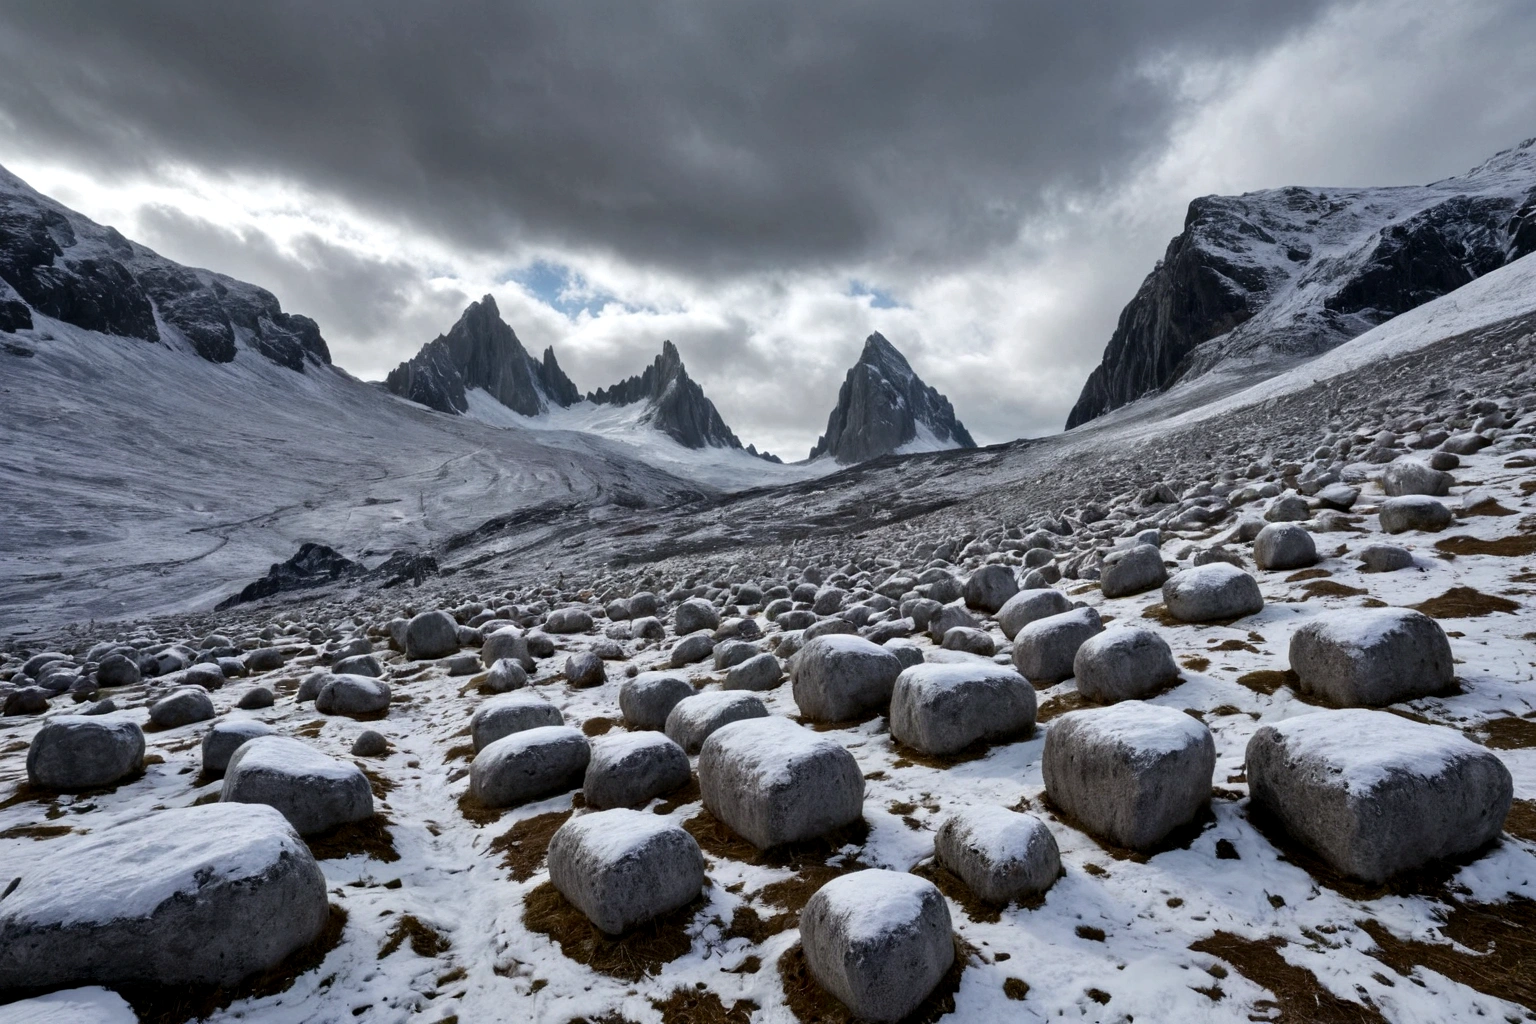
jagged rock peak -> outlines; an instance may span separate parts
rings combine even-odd
[[[220,363],[232,361],[241,348],[251,349],[275,363],[302,373],[307,364],[329,365],[331,356],[314,320],[283,312],[277,299],[265,289],[216,273],[175,263],[41,194],[4,168],[0,168],[0,331],[13,332],[32,329],[34,313],[87,330],[191,350],[204,359]]]
[[[1317,355],[1381,323],[1536,250],[1536,138],[1498,154],[1468,172],[1424,186],[1368,188],[1280,188],[1227,197],[1210,195],[1191,201],[1184,226],[1120,316],[1101,363],[1089,377],[1066,424],[1069,429],[1137,399],[1222,366],[1237,368],[1249,383],[1300,359]]]
[[[553,404],[564,408],[579,400],[579,392],[557,363],[552,347],[545,350],[542,361],[533,358],[501,317],[493,296],[487,294],[480,301],[471,303],[449,331],[425,345],[417,355],[391,372],[384,382],[387,391],[445,413],[462,414],[469,409],[467,391],[478,387],[507,407],[525,416],[537,415]]]
[[[595,404],[624,405],[645,402],[650,406],[642,420],[688,448],[720,447],[742,449],[741,442],[725,423],[700,386],[689,377],[678,349],[668,340],[663,343],[661,352],[644,371],[608,388],[595,391],[587,399]],[[759,456],[776,461],[771,455]]]
[[[812,460],[827,454],[844,464],[857,463],[895,452],[940,450],[950,448],[973,448],[977,445],[957,418],[948,399],[920,379],[902,354],[878,332],[869,335],[857,363],[848,371],[826,431],[809,454]]]

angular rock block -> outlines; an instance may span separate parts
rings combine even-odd
[[[530,691],[518,691],[489,699],[472,714],[470,722],[472,745],[477,753],[490,744],[512,734],[535,728],[564,725],[563,716],[557,707],[541,695]]]
[[[1378,516],[1381,527],[1387,534],[1397,534],[1412,531],[1439,532],[1450,525],[1453,520],[1453,513],[1445,504],[1432,497],[1421,495],[1413,495],[1388,499],[1381,504]]]
[[[443,611],[432,611],[419,614],[410,619],[404,631],[404,646],[406,656],[411,659],[435,659],[457,653],[459,649],[458,626],[452,616]]]
[[[380,679],[359,675],[333,674],[323,683],[315,697],[316,709],[319,713],[351,716],[374,715],[388,710],[391,698],[391,687]]]
[[[1254,562],[1261,570],[1287,570],[1303,568],[1314,564],[1318,559],[1315,543],[1310,533],[1304,528],[1294,523],[1272,523],[1260,531],[1254,542]]]
[[[1001,905],[1020,898],[1045,892],[1063,874],[1057,842],[1047,825],[1036,816],[993,806],[976,806],[952,815],[940,825],[934,840],[936,862],[961,879],[982,901]]]
[[[1210,799],[1216,755],[1212,735],[1206,725],[1181,711],[1137,701],[1124,701],[1107,708],[1072,712],[1053,720],[1047,733],[1041,762],[1046,789],[1051,799],[1093,834],[1120,846],[1138,850],[1152,849],[1176,829],[1192,821]]]
[[[1180,621],[1199,623],[1225,621],[1254,614],[1263,609],[1264,602],[1256,580],[1241,568],[1224,562],[1214,562],[1179,572],[1165,583],[1162,592],[1165,606],[1172,617]]]
[[[201,747],[202,770],[205,774],[215,776],[224,774],[232,756],[243,744],[258,737],[276,735],[276,730],[268,724],[251,719],[227,719],[215,724],[204,736]]]
[[[162,985],[217,984],[227,986],[280,963],[291,953],[318,938],[329,916],[326,881],[308,848],[280,814],[269,807],[213,804],[161,811],[57,844],[45,861],[21,874],[19,882],[0,904],[0,990],[141,982]]]
[[[698,771],[703,803],[708,812],[760,849],[813,838],[858,820],[863,814],[864,778],[853,755],[834,741],[779,716],[730,723],[713,733],[705,742],[699,757]]]
[[[1012,641],[1024,627],[1037,620],[1070,611],[1072,607],[1070,599],[1060,591],[1052,589],[1036,589],[1018,593],[1004,604],[995,617],[1007,638]]]
[[[572,817],[556,831],[550,842],[547,858],[552,884],[602,932],[617,936],[640,924],[688,905],[700,895],[704,880],[704,859],[696,841],[684,829],[657,815],[632,810],[614,809]]]
[[[355,764],[341,762],[298,740],[279,736],[265,736],[250,740],[236,749],[227,766],[219,800],[228,803],[266,804],[277,809],[301,835],[319,834],[346,823],[368,819],[374,812],[372,793],[367,777]]]
[[[1144,698],[1177,681],[1179,672],[1168,643],[1154,630],[1138,626],[1123,626],[1102,632],[1091,637],[1080,646],[1074,660],[1075,687],[1083,697],[1102,703]]]
[[[691,772],[688,756],[680,746],[666,736],[656,732],[644,732],[609,734],[592,742],[591,755],[584,777],[583,792],[587,805],[596,808],[637,807],[656,797],[672,792],[688,783]]]
[[[801,940],[808,968],[818,983],[847,1007],[857,1019],[882,1023],[899,1021],[918,1007],[949,971],[955,956],[951,918],[944,898],[932,883],[913,874],[870,868],[832,879],[812,896],[800,914]]]
[[[696,693],[678,702],[669,714],[664,729],[667,736],[690,755],[697,754],[709,735],[728,723],[745,719],[766,717],[769,712],[760,699],[745,691],[708,691]]]
[[[1443,692],[1454,682],[1454,665],[1448,637],[1435,620],[1419,612],[1401,608],[1371,608],[1334,612],[1306,623],[1293,634],[1289,650],[1291,670],[1297,674],[1300,691],[1341,707],[1380,706]]]
[[[477,753],[471,765],[469,795],[485,807],[509,807],[580,787],[590,756],[589,741],[579,730],[564,726],[542,726],[514,733],[490,743]]]
[[[802,648],[793,663],[792,686],[794,699],[802,714],[815,721],[831,722],[846,721],[888,705],[895,680],[902,667],[895,654],[861,637],[836,635],[815,638]]]
[[[1105,559],[1100,584],[1102,593],[1108,598],[1117,598],[1132,595],[1161,586],[1167,580],[1167,572],[1159,549],[1149,544],[1139,544],[1132,547],[1111,552]]]
[[[983,566],[971,574],[964,584],[962,596],[967,607],[991,614],[996,612],[1011,598],[1019,592],[1018,582],[1012,569],[1004,565],[993,564]]]
[[[1512,804],[1512,775],[1496,755],[1447,728],[1413,722],[1389,713],[1354,709],[1311,713],[1260,727],[1249,742],[1245,756],[1252,803],[1271,814],[1287,832],[1344,875],[1378,884],[1400,873],[1475,851],[1498,836]]]
[[[1052,684],[1071,677],[1076,653],[1083,642],[1104,629],[1099,614],[1092,608],[1085,607],[1035,620],[1020,630],[1014,640],[1012,661],[1019,673],[1034,684]]]
[[[1035,689],[1020,675],[1009,668],[978,662],[946,664],[929,663],[907,668],[897,677],[890,705],[889,726],[893,738],[930,756],[954,753],[978,741],[1026,735],[1033,729],[1036,709]]]
[[[695,695],[695,688],[682,676],[666,672],[643,672],[622,682],[619,693],[619,706],[627,727],[634,729],[663,730],[671,710],[680,700]]]
[[[727,690],[765,691],[775,688],[782,682],[783,672],[780,662],[774,654],[765,652],[751,657],[733,666],[726,673],[721,686]]]
[[[49,790],[81,790],[111,785],[141,768],[145,749],[144,735],[136,723],[122,719],[80,715],[61,715],[49,719],[34,736],[27,750],[27,778],[32,785]]]

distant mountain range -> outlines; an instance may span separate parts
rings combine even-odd
[[[849,371],[841,387],[837,404],[829,418],[827,429],[810,452],[810,459],[828,456],[843,464],[867,461],[886,454],[976,447],[975,442],[955,415],[949,400],[920,379],[899,351],[878,332],[868,336],[859,359]]]

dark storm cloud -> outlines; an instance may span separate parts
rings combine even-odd
[[[277,2],[272,4],[55,2],[0,8],[0,112],[23,142],[106,176],[151,169],[160,161],[291,178],[467,247],[503,251],[511,242],[575,246],[700,275],[864,261],[933,268],[977,258],[1010,239],[1045,190],[1110,184],[1160,143],[1179,108],[1173,75],[1141,75],[1147,66],[1258,53],[1314,17],[1322,1],[1198,0],[933,4],[924,2],[532,3]]]

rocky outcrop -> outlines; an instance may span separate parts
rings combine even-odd
[[[330,353],[313,319],[283,312],[275,296],[263,289],[219,274],[176,264],[40,194],[0,168],[0,304],[0,330],[15,331],[32,327],[34,312],[88,330],[171,345],[185,345],[212,362],[231,362],[241,347],[250,348],[275,363],[302,372],[307,363],[330,364]]]
[[[394,394],[445,413],[462,414],[468,410],[467,389],[480,388],[511,410],[526,416],[536,416],[552,406],[566,407],[579,400],[579,392],[558,364],[552,349],[546,349],[541,362],[528,354],[510,326],[503,321],[493,297],[489,295],[469,305],[450,331],[428,343],[415,357],[399,366],[386,377],[385,388]]]
[[[640,374],[589,395],[588,400],[594,403],[623,406],[645,401],[650,407],[643,420],[686,447],[696,449],[711,447],[742,448],[740,441],[723,420],[700,386],[689,377],[675,345],[669,340],[664,342],[661,354]]]
[[[1100,366],[1093,371],[1067,421],[1069,429],[1146,395],[1221,367],[1261,378],[1299,359],[1321,353],[1381,323],[1536,250],[1536,139],[1531,139],[1465,174],[1426,186],[1357,189],[1288,187],[1231,197],[1203,197],[1191,203],[1183,230],[1122,312]]]
[[[827,429],[809,455],[812,460],[827,454],[843,465],[865,461],[909,447],[913,450],[937,450],[947,448],[973,448],[977,445],[956,417],[949,400],[921,380],[898,350],[879,333],[870,334],[859,359],[849,371],[840,390],[838,404],[829,417]]]

